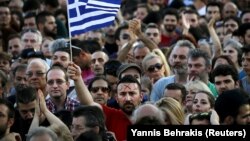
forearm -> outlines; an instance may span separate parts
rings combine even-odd
[[[127,55],[132,47],[132,46],[134,42],[135,41],[131,41],[129,42],[124,46],[126,47],[121,48],[121,49],[118,53],[117,61],[118,60],[122,62],[124,62],[126,60],[127,56]]]
[[[139,35],[137,35],[140,40],[144,43],[146,47],[148,47],[151,52],[154,48],[155,49],[159,47],[155,44],[157,43],[154,43],[152,40],[147,37],[141,32],[139,33],[137,34]]]
[[[218,56],[222,54],[222,48],[221,43],[218,36],[217,35],[214,29],[215,28],[208,28],[209,32],[210,35],[213,43],[213,47],[212,45],[213,49],[213,55],[212,56],[213,58]]]
[[[74,81],[75,83],[75,89],[78,97],[78,101],[79,100],[81,104],[86,105],[93,105],[94,103],[94,101],[88,89],[82,79],[83,78],[80,78]]]

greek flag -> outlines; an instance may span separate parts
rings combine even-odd
[[[86,32],[104,27],[111,25],[114,21],[117,14],[120,8],[121,0],[68,0],[68,5],[67,7],[68,11],[69,29],[71,36],[73,36],[81,34]]]

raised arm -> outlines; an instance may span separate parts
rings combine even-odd
[[[216,19],[215,15],[214,17],[212,17],[208,24],[208,30],[213,43],[212,48],[213,49],[212,58],[214,58],[222,54],[222,48],[221,43],[217,34],[216,33],[215,29],[214,28],[214,24],[216,20]]]
[[[141,30],[141,21],[138,19],[134,19],[129,22],[129,27],[130,29],[138,38],[139,39],[144,43],[146,47],[148,47],[151,52],[154,49],[158,48],[158,47],[152,40],[145,36],[145,35]]]
[[[94,102],[94,101],[87,87],[83,81],[82,77],[81,76],[81,71],[80,67],[75,64],[72,62],[71,62],[68,67],[67,73],[70,79],[74,80],[75,87],[78,98],[78,100],[79,100],[81,104],[86,105],[98,105],[100,108],[100,105]]]

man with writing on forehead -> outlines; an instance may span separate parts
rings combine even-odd
[[[70,78],[74,80],[76,89],[80,103],[86,105],[96,105],[102,108],[106,118],[106,125],[108,130],[114,132],[116,137],[118,141],[121,141],[126,140],[127,127],[132,124],[131,123],[130,116],[131,118],[133,112],[141,103],[143,96],[141,92],[141,86],[137,79],[133,76],[129,75],[126,75],[120,78],[120,80],[117,85],[117,94],[115,98],[120,106],[121,110],[119,110],[112,108],[108,107],[105,105],[100,105],[94,102],[93,98],[88,90],[81,77],[79,77],[81,73],[79,67],[74,64],[70,64],[68,68],[68,74]]]

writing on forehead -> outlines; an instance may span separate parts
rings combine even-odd
[[[137,90],[138,89],[137,84],[133,83],[128,83],[130,84],[121,84],[118,88],[119,91],[130,91]]]

